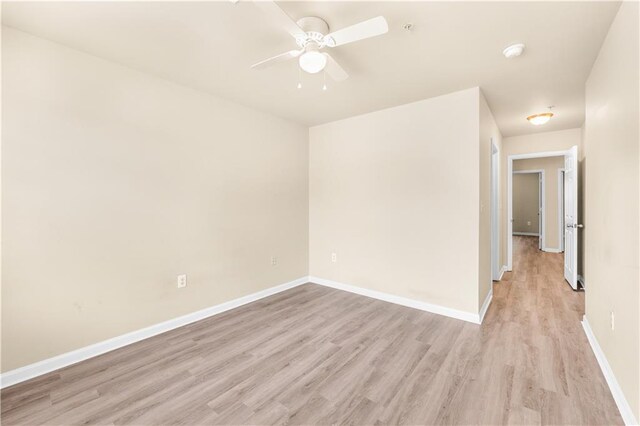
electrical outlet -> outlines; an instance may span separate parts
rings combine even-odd
[[[613,311],[611,311],[610,314],[611,331],[615,329],[615,315]]]
[[[337,253],[332,253],[331,256],[331,260],[333,263],[337,263]]]
[[[271,258],[271,264],[272,266],[276,266],[277,264],[277,257],[273,256]]]
[[[179,275],[177,278],[177,287],[179,288],[183,288],[187,286],[187,275],[185,274],[183,275]]]
[[[531,226],[531,221],[527,221],[527,225],[530,226]]]

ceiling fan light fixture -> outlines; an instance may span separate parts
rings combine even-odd
[[[298,48],[269,58],[252,65],[252,69],[262,69],[277,63],[283,62],[298,57],[299,69],[312,74],[325,70],[333,80],[339,82],[348,78],[348,74],[332,56],[327,53],[320,52],[322,49],[336,47],[367,39],[384,34],[388,32],[388,23],[382,15],[331,32],[326,21],[319,17],[309,16],[303,17],[295,21],[273,0],[254,0],[254,2],[265,14],[294,38]]]
[[[527,117],[527,119],[531,124],[536,125],[542,125],[546,123],[552,118],[554,114],[550,112],[546,112],[548,113],[535,114]]]
[[[325,55],[316,50],[309,50],[301,55],[299,58],[299,65],[305,72],[313,74],[317,73],[321,71],[326,67],[327,59]]]

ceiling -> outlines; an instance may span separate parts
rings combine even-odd
[[[584,84],[609,27],[619,6],[619,2],[346,2],[279,2],[280,6],[294,19],[306,16],[321,16],[334,30],[380,15],[385,16],[389,24],[389,34],[332,49],[331,53],[351,77],[342,83],[328,82],[329,90],[321,91],[323,75],[302,74],[302,89],[297,89],[298,67],[295,60],[258,71],[249,68],[252,63],[296,47],[293,38],[267,19],[251,1],[242,0],[235,4],[231,2],[3,2],[3,24],[154,75],[308,125],[315,125],[476,86],[481,87],[504,136],[580,127],[584,120]],[[556,116],[547,125],[534,127],[525,120],[525,116],[544,111],[548,105],[555,105]],[[526,43],[525,54],[507,61],[501,54],[503,48],[515,42]],[[412,32],[404,30],[403,25],[409,22],[413,24]]]

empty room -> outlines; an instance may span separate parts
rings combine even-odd
[[[636,1],[311,1],[225,0],[217,1],[1,1],[1,247],[0,423],[4,425],[639,425],[640,416],[640,3]]]

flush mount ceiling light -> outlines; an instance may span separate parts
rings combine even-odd
[[[327,63],[327,58],[324,53],[319,52],[317,47],[309,46],[306,52],[302,54],[299,58],[299,64],[302,69],[307,72],[313,74],[317,73],[323,70]]]
[[[507,58],[511,58],[520,56],[523,52],[525,45],[521,43],[517,43],[509,46],[504,49],[502,53]]]
[[[550,112],[545,113],[535,114],[527,117],[527,119],[531,124],[536,125],[542,125],[546,123],[552,118],[554,114]]]

